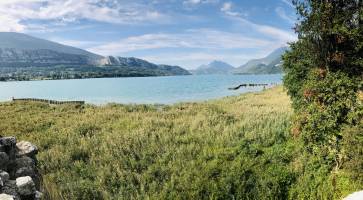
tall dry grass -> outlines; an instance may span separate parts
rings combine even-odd
[[[40,103],[0,103],[0,132],[4,135],[13,135],[21,139],[32,141],[40,148],[38,159],[48,197],[54,199],[283,199],[288,197],[288,189],[295,176],[290,166],[294,153],[294,145],[289,138],[289,118],[292,112],[289,99],[281,86],[261,92],[248,94],[200,103],[185,103],[168,106],[138,105],[124,105],[110,104],[106,106],[98,106],[86,105],[82,107],[67,105],[53,106]]]

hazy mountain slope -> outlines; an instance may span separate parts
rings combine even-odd
[[[282,59],[281,55],[282,56],[287,49],[288,51],[288,47],[282,47],[275,50],[267,56],[263,58],[259,59],[254,59],[249,61],[245,64],[237,68],[234,72],[234,73],[241,74],[265,74],[282,73],[281,65]]]
[[[46,40],[37,38],[24,34],[20,33],[8,32],[0,32],[0,63],[3,65],[23,66],[24,64],[29,63],[42,65],[69,64],[83,64],[85,65],[90,64],[99,64],[99,62],[103,57],[78,48],[71,47]]]
[[[196,69],[191,71],[194,74],[200,75],[205,74],[227,74],[232,72],[235,68],[229,64],[221,61],[213,61],[207,65],[203,65]]]
[[[190,75],[188,71],[178,66],[158,65],[137,58],[107,57],[101,56],[84,50],[29,36],[21,33],[5,32],[0,32],[0,80],[21,80],[44,79],[84,78],[101,77],[116,77],[139,76],[155,76],[178,75]]]
[[[138,71],[143,70],[150,71],[148,70],[153,70],[163,75],[190,75],[190,73],[186,70],[178,66],[163,65],[159,65],[148,62],[148,61],[137,58],[131,57],[117,57],[109,56],[105,58],[103,62],[106,67],[108,66],[117,67],[126,67],[133,68]]]

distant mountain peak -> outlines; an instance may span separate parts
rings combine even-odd
[[[266,57],[258,59],[253,59],[249,61],[245,64],[237,68],[234,72],[234,73],[239,74],[265,74],[282,73],[282,68],[281,70],[282,62],[282,55],[290,48],[287,46],[283,46],[281,47],[276,49],[266,56]]]
[[[234,70],[235,68],[231,65],[227,63],[222,61],[215,60],[206,65],[202,65],[195,70],[192,71],[193,74],[227,74]]]

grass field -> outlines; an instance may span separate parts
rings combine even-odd
[[[282,87],[276,87],[259,93],[252,93],[200,103],[186,103],[169,106],[137,105],[122,105],[110,104],[106,106],[97,106],[89,105],[81,106],[63,105],[55,106],[39,103],[15,103],[9,102],[0,104],[0,135],[15,135],[20,140],[28,140],[36,144],[41,149],[38,157],[39,165],[49,197],[53,199],[287,199],[289,194],[289,188],[296,176],[293,167],[295,143],[290,140],[289,119],[292,113],[289,99]]]

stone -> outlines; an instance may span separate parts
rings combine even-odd
[[[13,196],[16,198],[14,199],[19,199],[15,197],[19,196],[18,195],[17,192],[16,184],[15,181],[11,180],[10,180],[6,182],[5,183],[3,189],[2,187],[2,192],[6,194],[8,194]]]
[[[35,168],[35,164],[34,160],[29,157],[25,156],[24,156],[20,158],[16,158],[13,164],[13,168],[16,170],[20,168],[27,167]]]
[[[11,147],[15,145],[16,143],[16,138],[14,137],[2,137],[4,138],[0,138],[0,144],[4,145],[6,147]]]
[[[35,195],[35,199],[38,200],[42,199],[43,195],[44,194],[38,191],[36,191]]]
[[[0,170],[0,178],[4,181],[2,182],[7,182],[10,178],[9,174],[7,172],[3,171]]]
[[[21,167],[23,168],[19,168],[15,173],[14,177],[16,178],[26,176],[34,177],[36,173],[35,174],[35,170],[31,167]]]
[[[0,152],[0,169],[5,169],[7,166],[9,162],[9,156],[4,152]]]
[[[14,160],[16,158],[16,154],[17,150],[15,147],[16,146],[7,148],[6,152],[9,157],[10,160]]]
[[[363,198],[363,190],[361,191],[355,192],[349,195],[345,198],[342,200],[362,200]]]
[[[17,155],[20,156],[27,156],[31,157],[37,154],[38,152],[38,148],[36,146],[29,142],[25,141],[22,141],[16,144],[18,151]]]
[[[34,194],[35,194],[36,191],[34,182],[30,176],[26,176],[24,177],[20,177],[16,179],[16,184],[18,193],[22,196],[28,196]]]
[[[0,194],[0,200],[14,200],[14,197],[12,195],[4,194]]]
[[[41,178],[36,168],[37,163],[35,155],[36,155],[38,151],[37,147],[29,142],[22,141],[17,144],[15,137],[4,137],[6,138],[0,136],[0,193],[1,197],[0,200],[4,199],[23,200],[33,200],[38,199],[40,200],[42,195],[41,192],[37,192],[40,188],[40,182]]]

